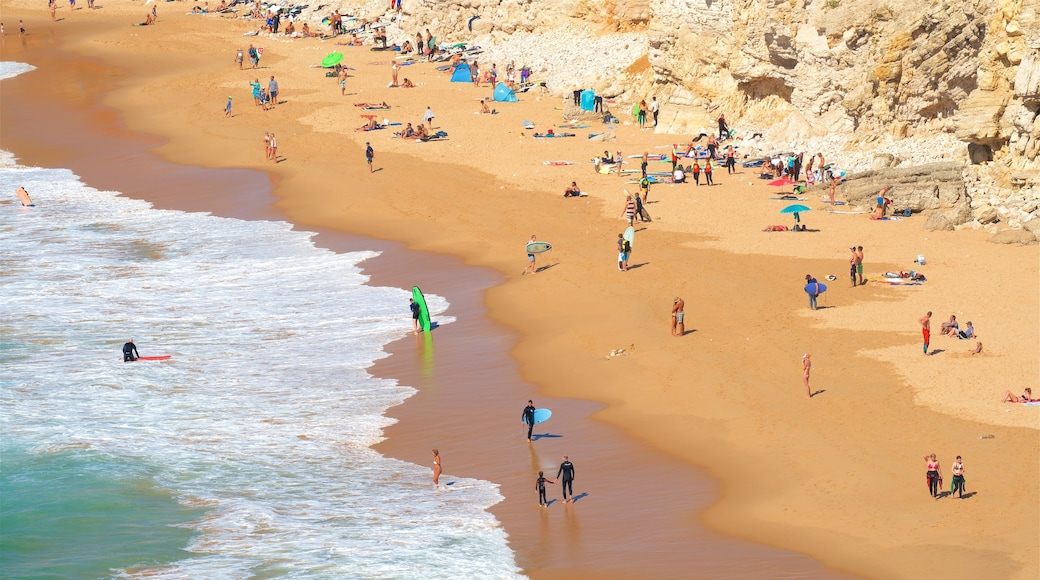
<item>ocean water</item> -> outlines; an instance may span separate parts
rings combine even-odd
[[[152,208],[149,203],[90,188],[68,170],[23,167],[8,152],[0,152],[0,431],[0,575],[11,578],[155,577],[160,578],[509,578],[520,576],[502,528],[485,509],[502,499],[494,483],[443,476],[453,486],[434,489],[430,468],[384,457],[370,449],[390,422],[384,412],[414,393],[413,388],[370,376],[365,369],[383,355],[383,346],[411,330],[406,289],[369,286],[357,265],[375,252],[340,254],[314,247],[310,235],[279,222],[246,221]],[[142,356],[171,354],[170,361],[122,363],[120,346],[133,336]],[[428,295],[430,310],[441,324],[450,324],[445,299]],[[0,63],[0,79],[32,70],[17,63]],[[12,192],[23,185],[36,205],[23,209]]]

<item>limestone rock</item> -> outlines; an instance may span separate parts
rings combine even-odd
[[[998,211],[993,207],[988,205],[984,205],[973,212],[975,220],[984,225],[995,223],[999,221]]]
[[[1011,244],[1030,245],[1038,243],[1036,235],[1031,232],[1023,230],[1002,230],[991,237],[988,241],[992,243],[1005,244]]]
[[[953,231],[955,228],[954,224],[943,214],[938,212],[930,214],[924,226],[928,231]]]

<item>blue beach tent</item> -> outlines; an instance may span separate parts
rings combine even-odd
[[[595,92],[592,90],[583,90],[580,95],[580,106],[581,110],[588,111],[593,111],[595,102]]]
[[[499,82],[494,91],[494,101],[499,102],[518,102],[515,91],[503,83]]]
[[[470,66],[466,63],[460,63],[455,68],[451,78],[451,82],[472,82]]]

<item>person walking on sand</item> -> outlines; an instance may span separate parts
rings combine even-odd
[[[626,204],[621,215],[627,220],[629,226],[634,226],[634,220],[636,212],[636,204],[631,194],[627,194],[626,197]]]
[[[278,146],[275,134],[272,132],[270,136],[270,157],[271,161],[277,163],[278,161],[277,154],[277,150]]]
[[[528,426],[527,439],[529,442],[533,442],[532,436],[533,428],[535,421],[535,408],[532,400],[529,400],[527,406],[523,409],[522,418],[523,422]]]
[[[433,472],[433,483],[438,486],[439,483],[439,477],[442,471],[441,460],[438,449],[432,449],[433,459],[433,465],[434,463]]]
[[[660,106],[655,95],[650,104],[650,112],[652,113],[653,121],[653,126],[656,128],[658,125],[658,121]]]
[[[244,69],[243,68],[244,55],[242,49],[238,49],[236,54],[235,61],[239,66],[240,70]]]
[[[428,105],[422,119],[424,124],[428,125],[428,129],[432,131],[433,127],[432,128],[432,123],[434,119],[434,115],[431,108]]]
[[[648,156],[648,151],[644,151],[644,153],[641,159],[641,173],[643,179],[647,178]]]
[[[953,479],[951,485],[951,493],[957,493],[959,499],[963,498],[963,494],[965,490],[964,465],[962,461],[962,457],[958,455],[951,469],[952,469]]]
[[[710,157],[705,160],[704,172],[705,182],[708,186],[713,185],[713,178],[712,174],[713,170],[712,165],[712,158]]]
[[[809,353],[805,353],[802,358],[803,370],[803,383],[807,391],[807,398],[812,398],[812,392],[810,386],[811,362],[811,357]]]
[[[536,261],[535,254],[528,251],[527,254],[528,264],[526,269],[522,273],[522,275],[529,273],[533,275],[537,273],[536,265]],[[536,236],[532,235],[528,243],[532,243],[537,241]],[[526,249],[526,243],[525,245],[525,251]]]
[[[928,311],[925,316],[922,317],[918,320],[922,328],[923,342],[923,351],[925,355],[928,355],[928,351],[930,340],[930,319],[932,315],[932,311]]]
[[[671,313],[671,335],[680,337],[684,335],[684,300],[680,297],[676,297],[673,302]]]
[[[810,310],[817,310],[817,302],[819,294],[819,290],[818,281],[808,273],[805,277],[807,287],[806,291],[809,297]]]
[[[695,185],[699,187],[700,183],[700,176],[701,170],[699,161],[695,158],[692,166],[691,171],[693,178],[695,182]]]
[[[347,74],[347,70],[345,67],[340,70],[338,75],[339,79],[339,83],[341,90],[341,95],[345,97],[346,84]]]
[[[397,87],[399,84],[398,77],[399,79],[399,71],[400,67],[396,60],[392,65],[392,80],[391,87]]]
[[[546,492],[545,483],[555,484],[555,481],[547,479],[542,471],[539,471],[538,478],[536,482],[536,489],[539,495],[539,503],[540,507],[548,507],[548,502],[546,496]]]
[[[24,36],[26,31],[25,28],[23,20],[19,20],[19,26],[20,36]]]
[[[935,454],[931,454],[924,457],[927,467],[926,476],[930,493],[932,497],[937,499],[940,497],[939,492],[942,485],[942,479],[940,463],[937,459]]]
[[[365,154],[367,163],[369,167],[371,173],[374,171],[373,168],[374,150],[371,145],[370,142],[366,142],[366,152]]]
[[[618,269],[621,271],[627,271],[628,267],[628,259],[631,248],[631,243],[624,238],[623,234],[618,234],[618,243],[617,241],[619,255],[618,256]]]
[[[228,96],[228,97],[225,109],[225,117],[231,117],[232,115],[232,96]]]
[[[568,456],[564,455],[563,460],[558,470],[557,479],[561,480],[564,503],[573,503],[573,482],[575,478],[575,470],[573,465],[569,460]],[[570,499],[567,498],[569,493]]]

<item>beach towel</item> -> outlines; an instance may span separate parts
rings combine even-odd
[[[573,162],[562,160],[557,160],[555,161],[544,161],[543,164],[553,166],[560,166],[572,165],[576,164]]]
[[[590,125],[584,124],[562,124],[557,126],[560,128],[581,129],[590,127]]]
[[[903,219],[904,218],[893,216],[889,216],[887,217],[883,217],[873,221],[899,221]]]
[[[577,134],[569,133],[556,133],[550,134],[535,134],[534,138],[538,139],[549,138],[554,138],[575,137]]]

